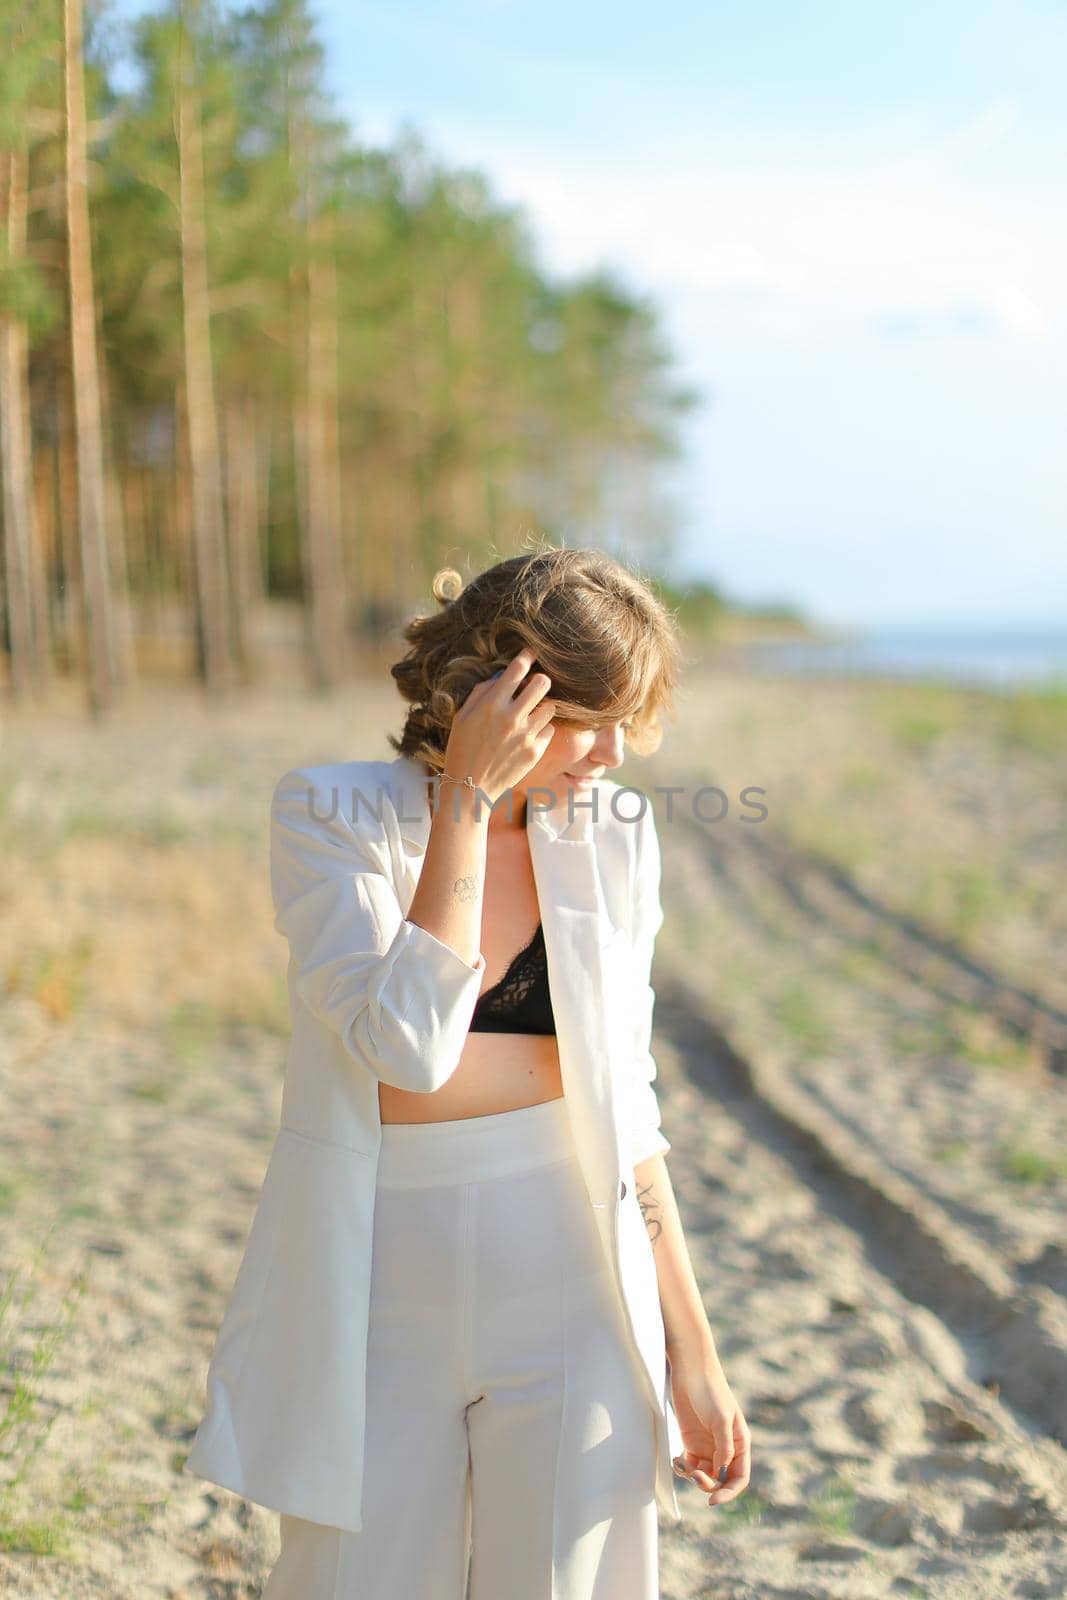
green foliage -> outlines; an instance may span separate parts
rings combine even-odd
[[[302,463],[296,425],[313,377],[335,387],[339,461],[347,485],[345,531],[357,570],[373,570],[354,607],[353,625],[372,631],[383,605],[396,615],[424,594],[427,573],[462,550],[471,562],[500,559],[532,525],[556,542],[597,544],[649,564],[667,564],[677,513],[659,484],[659,469],[679,455],[678,423],[701,397],[678,381],[657,308],[603,269],[564,283],[541,271],[527,217],[494,195],[484,173],[448,167],[409,124],[383,149],[358,141],[326,93],[324,56],[308,0],[270,0],[235,8],[204,0],[159,0],[134,20],[88,31],[86,60],[90,113],[90,213],[93,268],[108,385],[112,457],[119,474],[144,472],[148,525],[131,545],[126,572],[135,591],[168,595],[191,581],[178,550],[190,509],[171,500],[184,471],[186,337],[179,136],[183,85],[202,141],[204,234],[217,426],[222,444],[234,407],[249,407],[263,473],[257,549],[271,592],[299,595],[305,581]],[[33,295],[66,307],[61,131],[44,124],[33,155],[34,185],[58,184],[55,205],[30,217],[32,250],[50,265],[0,275],[0,293],[28,319]],[[61,13],[55,0],[45,0],[35,35],[15,43],[23,102],[41,110],[60,103]],[[59,326],[35,356],[43,394],[67,358]],[[684,599],[688,614],[703,627],[719,606],[711,586],[698,586]],[[329,371],[314,365],[315,328],[325,332]],[[623,477],[637,491],[620,510],[616,486]],[[373,552],[393,546],[385,564]]]
[[[0,159],[5,173],[0,188],[4,206],[0,211],[0,315],[22,322],[31,341],[57,322],[61,298],[26,250],[25,225],[11,226],[8,208],[11,204],[12,160],[19,174],[17,182],[24,197],[24,207],[30,207],[31,156],[43,140],[54,140],[60,125],[62,94],[59,10],[56,0],[42,0],[42,4],[0,7]]]
[[[721,591],[707,579],[695,579],[683,584],[660,579],[657,586],[662,599],[675,613],[680,624],[691,634],[709,642],[715,637],[720,622],[729,608]]]
[[[40,0],[34,5],[5,5],[0,11],[0,149],[5,151],[26,148],[50,128],[49,114],[56,115],[61,103],[62,67],[61,38],[61,12],[58,0]]]
[[[59,307],[55,294],[43,280],[39,272],[32,264],[12,259],[10,241],[4,234],[0,234],[0,315],[24,323],[31,340],[52,327],[59,318]]]

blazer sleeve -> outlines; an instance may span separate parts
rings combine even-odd
[[[661,854],[654,816],[650,804],[636,824],[636,854],[633,922],[634,990],[634,1034],[635,1046],[632,1091],[631,1152],[634,1167],[655,1154],[668,1151],[672,1146],[661,1130],[661,1113],[654,1084],[658,1070],[651,1049],[651,1041],[655,994],[651,981],[651,973],[655,940],[663,921],[660,893],[661,873]]]
[[[474,967],[429,931],[403,917],[393,882],[374,857],[374,851],[346,819],[334,793],[322,795],[308,773],[295,768],[278,781],[271,800],[270,868],[276,930],[286,937],[295,971],[294,990],[309,1010],[338,1036],[346,1052],[383,1082],[408,1091],[431,1092],[442,1086],[458,1065],[486,965],[481,952]]]

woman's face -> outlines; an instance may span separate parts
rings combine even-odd
[[[589,787],[589,781],[622,764],[625,753],[625,737],[629,719],[593,728],[585,728],[562,724],[556,727],[549,743],[540,759],[514,788],[517,794],[536,788],[548,788],[559,798],[570,788],[580,792]]]

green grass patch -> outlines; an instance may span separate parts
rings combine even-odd
[[[1010,1033],[985,1013],[946,1005],[927,1016],[896,1017],[891,1019],[891,1048],[898,1056],[921,1057],[927,1059],[934,1074],[945,1061],[959,1061],[977,1069],[1022,1072],[1035,1067],[1036,1060],[1033,1042]]]
[[[106,1209],[100,1202],[90,1197],[73,1199],[64,1206],[61,1215],[61,1220],[76,1219],[98,1220],[106,1216]]]
[[[998,876],[987,867],[970,864],[952,869],[942,869],[941,876],[947,896],[945,919],[952,933],[958,937],[966,939],[971,937],[992,919],[1005,916],[1007,909],[1007,902]]]
[[[852,1483],[840,1474],[835,1474],[812,1498],[810,1505],[812,1517],[824,1532],[842,1535],[852,1531],[855,1512],[856,1490]]]
[[[171,1012],[165,1026],[165,1047],[169,1058],[182,1066],[193,1067],[201,1064],[218,1045],[223,1025],[222,1016],[216,1007],[197,1001],[183,1001]]]
[[[0,1290],[0,1366],[10,1377],[0,1397],[0,1491],[8,1491],[23,1483],[46,1441],[59,1411],[42,1404],[41,1387],[60,1347],[72,1329],[77,1307],[89,1281],[86,1269],[79,1272],[64,1293],[57,1316],[43,1318],[38,1304],[40,1267],[52,1231],[50,1227],[27,1267],[14,1267]],[[48,1530],[51,1523],[21,1524],[24,1529]]]
[[[721,1504],[717,1509],[718,1513],[730,1522],[742,1526],[761,1523],[764,1511],[769,1508],[770,1502],[758,1493],[750,1488],[732,1501]]]
[[[16,1519],[7,1517],[0,1502],[0,1549],[7,1553],[52,1557],[71,1557],[75,1552],[66,1518],[57,1516],[47,1519]]]
[[[153,1103],[165,1103],[171,1099],[174,1091],[174,1083],[160,1076],[138,1079],[129,1085],[129,1093],[135,1097]]]
[[[1067,1154],[1059,1152],[1052,1154],[1021,1142],[1002,1143],[997,1160],[998,1168],[1002,1175],[1011,1181],[1026,1185],[1051,1185],[1067,1175]]]
[[[833,1039],[833,1030],[809,984],[797,980],[784,986],[772,1003],[772,1010],[780,1026],[803,1056],[810,1057],[821,1054],[829,1048]]]
[[[886,793],[895,774],[869,762],[855,762],[843,769],[838,781],[839,792],[847,799],[866,799]]]
[[[935,1142],[931,1147],[931,1155],[933,1159],[947,1166],[954,1166],[959,1164],[966,1156],[970,1148],[969,1142],[960,1136]]]
[[[870,986],[885,977],[886,963],[873,940],[854,940],[838,949],[833,961],[835,971],[848,982],[866,986]]]
[[[890,737],[901,750],[914,757],[921,757],[942,740],[966,726],[973,726],[976,703],[987,704],[995,696],[962,691],[952,685],[929,682],[886,686],[871,694],[867,703],[868,716],[881,721]]]
[[[901,711],[890,721],[889,732],[896,744],[910,756],[920,756],[926,753],[957,727],[957,718],[932,707]]]
[[[90,840],[95,839],[120,840],[128,844],[165,849],[184,844],[199,836],[200,830],[172,809],[162,808],[156,812],[140,816],[123,815],[108,808],[106,804],[87,802],[66,814],[63,820],[63,834],[68,839]]]
[[[1017,690],[999,698],[995,720],[996,733],[1001,742],[1010,749],[1057,757],[1062,752],[1067,736],[1067,680],[1061,680],[1046,688],[1036,687]]]

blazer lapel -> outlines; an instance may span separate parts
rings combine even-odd
[[[530,851],[544,928],[546,954],[563,1085],[590,1195],[604,1226],[606,1241],[621,1173],[614,1101],[615,1027],[622,1015],[622,996],[613,995],[610,984],[616,970],[608,958],[614,940],[623,934],[612,926],[603,895],[596,851],[597,826],[588,805],[594,796],[576,792],[572,802],[565,788],[549,810],[532,810],[527,823]],[[603,792],[597,796],[598,808],[608,803]]]

